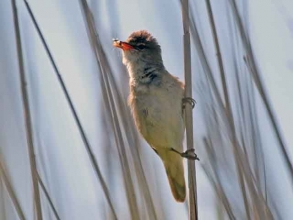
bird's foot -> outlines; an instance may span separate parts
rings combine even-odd
[[[186,158],[188,159],[195,160],[199,160],[199,159],[196,153],[195,154],[195,149],[193,148],[191,149],[189,149],[182,153],[181,152],[181,156]]]
[[[192,110],[195,106],[196,102],[193,98],[189,97],[184,97],[182,100],[182,106],[184,110],[185,107],[187,102],[188,103],[192,106]]]
[[[192,148],[193,149],[189,149],[182,153],[173,148],[171,148],[171,151],[173,151],[178,154],[187,159],[194,160],[199,160],[198,156],[197,155],[194,151],[196,150]]]

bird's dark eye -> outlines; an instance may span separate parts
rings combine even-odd
[[[137,46],[137,49],[141,50],[145,48],[145,47],[146,46],[141,44]]]

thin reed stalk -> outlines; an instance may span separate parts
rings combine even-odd
[[[138,182],[138,186],[143,195],[143,198],[145,202],[145,204],[147,208],[147,213],[152,220],[156,220],[157,218],[156,210],[151,196],[149,186],[146,179],[145,173],[143,169],[142,163],[139,151],[140,144],[138,134],[135,128],[133,121],[131,117],[130,112],[126,107],[125,103],[122,103],[122,99],[121,94],[118,93],[118,91],[113,91],[116,92],[115,96],[118,97],[118,102],[119,108],[122,114],[121,121],[122,119],[122,124],[126,127],[127,131],[125,132],[127,137],[127,140],[130,146],[135,146],[129,150],[133,159],[134,163],[135,172],[137,177]],[[109,75],[110,81],[112,76],[110,73]]]
[[[184,57],[184,62],[185,84],[185,97],[189,97],[192,98],[192,84],[191,63],[191,59],[190,36],[190,31],[189,8],[189,0],[182,0],[182,9],[183,31]],[[195,161],[188,160],[188,174],[189,196],[189,220],[198,220],[197,189],[196,176]],[[187,105],[185,109],[185,113],[186,135],[187,149],[191,149],[194,147],[193,136],[193,120],[192,109],[191,105]]]
[[[1,173],[0,176],[0,204],[1,202],[0,207],[0,219],[7,219],[6,215],[7,215],[6,207],[7,207],[5,203],[6,198],[5,193],[5,186],[3,181],[2,180]],[[22,220],[21,217],[20,219]]]
[[[148,213],[150,219],[155,220],[157,219],[156,209],[155,208],[150,192],[149,186],[146,179],[145,173],[143,169],[142,162],[141,160],[139,151],[140,145],[138,134],[135,128],[133,121],[131,117],[130,112],[127,108],[126,104],[122,102],[122,97],[114,86],[112,88],[114,93],[118,100],[117,99],[117,104],[121,114],[121,120],[123,125],[127,130],[125,133],[129,146],[136,146],[134,147],[129,149],[130,152],[133,159],[135,172],[138,182],[138,186],[140,190],[142,193],[145,204],[147,208],[147,215]],[[111,84],[114,84],[112,76],[112,74],[108,74],[110,82],[112,82]]]
[[[2,178],[4,184],[11,199],[16,211],[18,216],[20,220],[24,220],[26,219],[23,212],[19,202],[16,196],[15,192],[11,183],[6,172],[1,158],[0,160],[0,182]]]
[[[289,155],[286,149],[286,146],[281,134],[279,127],[269,100],[264,87],[261,80],[257,65],[255,62],[255,60],[250,41],[246,32],[236,4],[235,0],[229,0],[232,10],[232,12],[236,21],[238,30],[241,37],[242,42],[246,55],[244,59],[247,65],[247,67],[253,78],[259,93],[262,99],[269,117],[268,117],[271,123],[277,139],[284,159],[291,178],[291,182],[293,183],[293,165],[289,157]]]
[[[191,35],[196,48],[196,50],[200,59],[201,63],[202,66],[207,77],[207,79],[211,85],[211,88],[219,106],[220,107],[219,110],[223,111],[225,110],[223,101],[222,101],[218,86],[217,85],[213,75],[212,72],[210,65],[209,65],[207,57],[204,50],[202,42],[200,38],[198,30],[193,17],[191,13],[192,18],[191,21]]]
[[[122,101],[125,97],[122,96],[121,92],[118,91],[117,87],[117,83],[114,78],[112,73],[114,72],[110,67],[109,63],[108,66],[107,76],[111,86],[111,90],[116,98],[117,109],[119,109],[118,113],[120,117],[121,123],[124,128],[124,133],[126,137],[126,141],[128,142],[129,150],[133,160],[136,176],[139,183],[138,186],[142,193],[145,204],[147,208],[147,213],[152,220],[156,220],[157,218],[156,210],[150,193],[149,186],[147,182],[144,170],[142,164],[139,151],[140,146],[138,134],[136,129],[128,107],[126,103]],[[122,67],[121,71],[126,70]],[[104,60],[108,62],[108,59]],[[134,145],[136,147],[130,147]]]
[[[192,84],[198,89],[200,124],[199,132],[194,134],[203,134],[204,138],[196,143],[197,152],[204,153],[200,164],[217,196],[218,214],[218,219],[283,219],[288,213],[282,205],[284,201],[274,199],[279,191],[286,199],[288,188],[277,189],[273,177],[278,178],[288,175],[293,183],[293,165],[280,129],[262,80],[257,58],[254,53],[253,42],[249,35],[247,19],[249,15],[246,0],[228,0],[219,6],[210,0],[204,2],[181,0],[183,30],[185,85],[185,97],[192,97]],[[140,140],[125,100],[127,79],[124,67],[114,65],[119,57],[113,56],[111,44],[106,44],[102,37],[112,33],[113,37],[119,35],[119,22],[124,23],[123,12],[118,20],[118,11],[122,10],[116,0],[108,0],[105,6],[97,1],[79,0],[83,18],[92,51],[96,62],[97,82],[101,92],[100,117],[104,121],[101,125],[105,151],[98,151],[104,156],[107,163],[104,170],[98,164],[82,124],[83,124],[74,105],[53,57],[54,51],[50,51],[40,27],[37,22],[27,0],[23,0],[37,33],[52,65],[70,108],[87,152],[96,176],[105,196],[105,203],[99,211],[103,219],[120,219],[126,216],[130,219],[155,219],[167,217],[174,204],[161,205],[161,192],[152,194],[151,182],[162,184],[158,179],[146,179],[153,176],[152,170],[143,166],[148,158],[140,152]],[[26,76],[24,68],[26,58],[24,52],[24,42],[19,30],[20,12],[16,6],[16,0],[11,0],[12,6],[18,58],[23,106],[29,155],[32,179],[33,193],[29,199],[34,202],[34,218],[39,220],[39,215],[48,218],[61,219],[57,211],[61,207],[55,207],[47,183],[42,181],[43,173],[37,171],[37,164],[39,169],[41,158],[34,156],[33,136],[35,131],[32,127],[33,115],[29,108],[32,103],[25,82]],[[22,207],[15,187],[17,183],[13,182],[0,152],[0,188],[3,192],[1,198],[4,212],[0,214],[0,219],[12,216],[24,220],[26,212],[32,213]],[[188,161],[188,201],[184,204],[189,213],[189,219],[198,220],[198,211],[197,190],[195,161]],[[284,162],[286,170],[276,174],[269,170],[271,157],[264,153],[267,142],[263,133],[268,131],[276,142],[269,143],[270,149],[275,146],[281,151],[282,167]],[[187,149],[193,148],[193,116],[191,106],[187,105],[184,114],[186,123]],[[37,209],[35,187],[41,187],[38,191],[39,206],[45,208],[47,212]],[[195,48],[196,63],[191,62],[191,42]],[[191,65],[196,66],[196,75],[191,75]],[[8,108],[3,108],[4,118],[7,110],[12,109],[8,100]],[[109,25],[98,21],[103,18],[107,20]],[[115,206],[126,208],[119,213]],[[9,60],[4,59],[4,72]],[[9,158],[13,152],[4,150]],[[108,177],[106,182],[103,177],[101,170]],[[12,78],[7,78],[9,85],[13,83]],[[97,13],[92,13],[92,8],[98,8]],[[4,149],[7,140],[4,133]],[[197,77],[196,82],[191,82],[193,77]],[[122,185],[117,187],[117,178]],[[67,12],[61,17],[68,18]],[[113,74],[119,71],[119,77]],[[4,34],[11,32],[4,29]],[[275,161],[277,167],[281,165]],[[210,214],[217,214],[212,210]],[[200,216],[207,214],[200,212]],[[88,3],[93,3],[90,8]],[[113,166],[118,167],[114,171]],[[123,201],[122,205],[117,203]]]
[[[38,182],[37,173],[37,165],[35,156],[35,152],[33,140],[33,133],[32,120],[31,116],[29,100],[27,88],[27,83],[25,74],[23,56],[22,49],[22,45],[20,31],[18,18],[18,14],[15,0],[12,0],[13,14],[14,26],[16,43],[17,47],[17,51],[19,70],[21,84],[21,88],[23,107],[23,111],[25,122],[25,127],[27,143],[29,155],[31,173],[32,177],[33,191],[33,198],[36,214],[37,220],[42,220],[42,212],[41,201]]]
[[[117,82],[113,75],[114,71],[115,71],[108,61],[110,57],[105,57],[104,62],[105,60],[105,69],[107,69],[106,76],[111,86],[111,90],[117,106],[117,110],[115,110],[119,117],[121,126],[126,143],[125,146],[127,146],[132,159],[133,159],[133,165],[136,176],[138,183],[139,192],[141,192],[146,208],[146,212],[150,219],[155,220],[157,219],[157,215],[156,211],[150,191],[150,188],[147,181],[143,167],[139,151],[140,145],[139,137],[132,118],[128,107],[125,101],[125,96],[123,96],[123,90],[122,93],[118,89],[118,85],[128,85],[128,81],[125,77],[123,84],[121,81]],[[125,68],[119,61],[119,71],[123,74],[127,75]],[[117,9],[114,9],[117,5],[112,2],[109,2],[109,6],[114,11]],[[115,26],[115,30],[111,28],[111,33],[117,33],[117,29],[119,29],[119,25]],[[93,14],[95,21],[97,18],[97,14]],[[101,44],[101,49],[105,49],[102,46]],[[115,57],[111,57],[111,59],[115,59]],[[112,17],[109,19],[113,19]]]
[[[84,130],[73,103],[64,82],[62,77],[59,71],[52,55],[47,44],[38,24],[28,2],[25,0],[24,1],[27,9],[35,27],[43,45],[51,63],[53,67],[54,71],[61,86],[62,90],[69,105],[70,109],[72,113],[78,129],[85,147],[90,159],[92,165],[96,174],[96,176],[99,182],[100,182],[107,201],[109,205],[113,215],[117,220],[117,216],[112,202],[110,196],[109,190],[103,177],[100,169],[92,150],[89,142],[87,138]]]
[[[51,208],[53,212],[56,219],[59,220],[60,220],[60,218],[56,209],[50,196],[40,176],[38,172],[37,174],[38,180],[43,191],[49,203],[49,205]]]
[[[213,186],[217,194],[223,205],[226,210],[228,216],[230,220],[236,220],[236,219],[231,208],[226,194],[225,193],[221,184],[218,184],[218,182],[214,180],[210,174],[209,174],[208,170],[204,165],[203,168],[209,180]]]
[[[100,70],[100,75],[102,90],[106,92],[104,96],[106,109],[108,109],[111,115],[112,127],[113,127],[116,144],[120,161],[122,166],[123,178],[125,185],[126,190],[126,194],[129,206],[132,219],[140,219],[139,211],[132,178],[130,171],[128,160],[126,156],[125,145],[123,138],[122,132],[120,126],[117,112],[117,108],[114,101],[113,91],[111,90],[111,86],[108,77],[106,73],[110,73],[111,69],[106,57],[103,49],[99,40],[99,36],[96,30],[93,16],[91,11],[88,5],[86,0],[80,0],[80,3],[85,20],[86,25],[90,42],[97,61],[97,65]]]
[[[247,196],[246,193],[244,180],[242,174],[241,169],[238,158],[237,159],[238,152],[236,134],[233,116],[232,113],[230,101],[229,97],[224,68],[222,57],[220,49],[219,42],[215,25],[214,19],[210,2],[210,0],[206,0],[208,13],[211,26],[214,43],[215,47],[216,47],[217,59],[221,77],[223,91],[224,91],[225,106],[226,114],[228,121],[229,124],[231,128],[232,144],[233,149],[235,158],[234,158],[236,165],[237,169],[238,181],[239,181],[243,199],[246,212],[246,218],[250,220],[250,214]]]

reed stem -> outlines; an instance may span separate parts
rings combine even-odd
[[[189,9],[189,0],[181,0],[182,8],[183,30],[184,57],[184,62],[185,84],[185,97],[189,97],[192,98],[192,84],[191,63],[191,59],[190,36],[190,32]],[[195,161],[191,160],[188,160],[188,174],[189,196],[189,220],[197,220],[198,218],[197,193],[196,172]],[[186,133],[187,145],[187,149],[192,149],[194,145],[193,136],[193,124],[192,105],[186,105],[185,112]]]
[[[35,152],[33,140],[33,131],[31,114],[28,93],[27,88],[27,84],[24,67],[23,55],[22,50],[22,46],[18,16],[16,4],[16,0],[12,0],[13,12],[14,25],[16,42],[17,47],[17,51],[19,70],[21,86],[21,91],[23,106],[23,111],[25,123],[26,134],[27,144],[29,155],[30,164],[32,179],[33,189],[33,193],[36,216],[38,220],[42,220],[42,212],[41,201],[38,182],[37,173],[37,165],[35,156]]]

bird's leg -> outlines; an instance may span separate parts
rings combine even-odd
[[[198,156],[194,153],[195,149],[191,148],[193,149],[189,149],[182,153],[173,148],[171,148],[171,152],[172,151],[180,155],[185,158],[193,160],[199,160]]]
[[[182,106],[184,110],[185,107],[187,102],[188,103],[192,106],[193,109],[195,106],[196,102],[193,98],[189,97],[184,97],[182,100]]]

